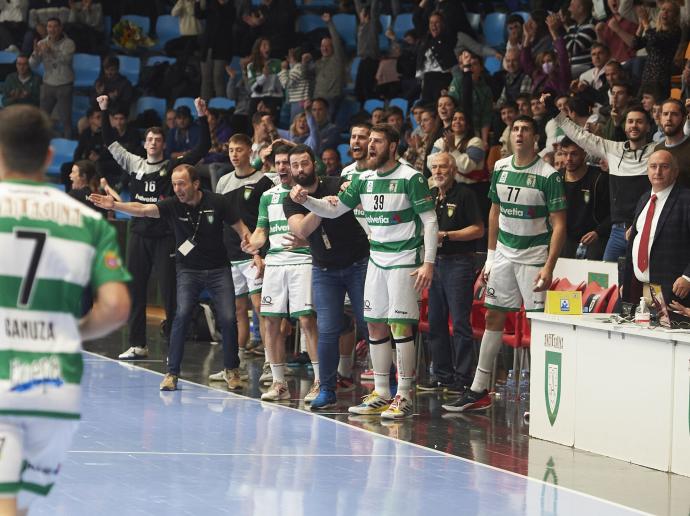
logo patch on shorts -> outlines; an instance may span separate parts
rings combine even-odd
[[[364,300],[364,311],[370,311],[372,310],[371,306],[371,302],[368,300]]]
[[[487,288],[486,293],[486,297],[495,298],[495,289],[493,288]]]
[[[263,296],[261,300],[261,305],[264,306],[271,306],[273,305],[271,296]]]

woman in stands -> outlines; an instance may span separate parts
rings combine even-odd
[[[521,64],[524,71],[532,76],[532,93],[549,92],[555,96],[568,95],[571,79],[570,64],[565,42],[562,36],[562,25],[557,15],[553,14],[547,17],[546,21],[552,40],[555,51],[549,50],[539,53],[534,60],[532,47],[536,40],[536,24],[531,19],[524,25],[524,42],[520,57]]]
[[[281,70],[281,60],[270,58],[271,48],[270,40],[266,38],[258,38],[253,45],[250,61],[247,65],[246,73],[250,91],[250,114],[255,113],[258,103],[263,101],[264,105],[269,108],[275,117],[278,113],[283,100],[283,88],[279,79],[279,74]]]
[[[289,130],[289,140],[298,144],[305,144],[314,149],[319,149],[321,144],[319,134],[318,127],[311,113],[311,100],[307,100],[304,104],[305,111],[300,113],[295,116]]]

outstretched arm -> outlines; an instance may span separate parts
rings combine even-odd
[[[123,202],[117,201],[110,195],[94,194],[89,195],[89,200],[96,206],[105,210],[113,210],[128,214],[135,217],[139,217],[160,218],[160,212],[156,204],[146,204],[135,202]]]

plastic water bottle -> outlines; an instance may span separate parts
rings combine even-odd
[[[584,259],[586,258],[587,250],[587,245],[583,243],[580,243],[577,248],[575,255],[576,260],[577,259]]]
[[[634,320],[636,325],[647,328],[650,326],[650,321],[651,315],[646,301],[644,297],[640,297],[640,302],[635,312],[635,316]]]
[[[516,396],[516,388],[517,384],[513,369],[509,369],[505,385],[505,399],[510,401],[514,401]]]
[[[529,391],[530,387],[530,373],[526,368],[521,371],[519,387],[520,385],[520,401],[529,401],[530,393]]]

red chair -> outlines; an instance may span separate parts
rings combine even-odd
[[[619,289],[617,285],[614,285],[610,288],[614,288],[609,298],[608,302],[605,313],[613,313],[614,310],[619,299]]]
[[[572,284],[567,278],[561,278],[554,286],[553,282],[552,285],[551,290],[558,291],[577,291],[584,292],[586,284],[584,281],[577,285]]]

